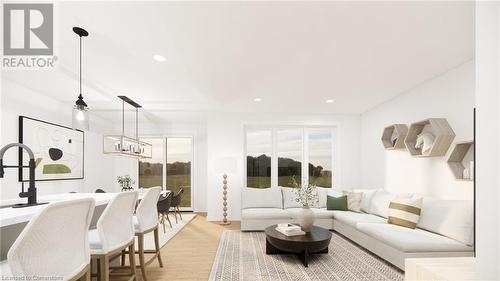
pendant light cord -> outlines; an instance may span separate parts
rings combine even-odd
[[[80,84],[80,97],[82,97],[82,36],[78,36],[80,37],[80,78],[79,76]]]
[[[124,109],[124,101],[122,101],[122,136],[124,136],[125,135],[124,128],[125,127],[124,122],[124,114],[125,116]]]

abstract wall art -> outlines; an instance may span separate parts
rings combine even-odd
[[[36,163],[35,176],[36,181],[68,180],[84,178],[84,132],[67,127],[39,120],[24,116],[19,116],[19,142],[29,146],[33,151]],[[19,169],[19,181],[27,182],[29,178],[28,169]],[[20,164],[27,165],[29,159],[27,154],[20,150],[19,155]]]

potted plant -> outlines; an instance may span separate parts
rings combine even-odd
[[[304,232],[310,232],[312,228],[315,219],[314,212],[309,208],[319,205],[319,199],[315,184],[306,184],[308,183],[299,184],[293,175],[292,179],[292,183],[294,190],[296,196],[295,201],[301,204],[302,208],[298,215],[298,220],[299,224]]]
[[[133,186],[135,183],[135,181],[131,179],[129,175],[124,175],[126,176],[119,176],[117,177],[117,181],[121,187],[121,191],[126,191],[133,190]]]

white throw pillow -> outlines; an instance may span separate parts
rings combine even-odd
[[[318,194],[319,204],[319,208],[326,208],[327,202],[327,197],[328,193],[331,188],[325,188],[317,187],[316,189]]]
[[[343,191],[343,195],[345,195],[347,196],[347,200],[348,210],[356,212],[361,212],[361,202],[363,193],[359,192],[357,192]]]
[[[296,202],[296,194],[294,190],[294,188],[285,187],[281,187],[282,194],[283,198],[283,208],[287,209],[288,208],[302,208],[302,205],[298,202]]]
[[[428,197],[424,197],[421,216],[417,227],[423,229],[440,234],[447,237],[454,239],[468,245],[473,245],[473,219],[474,213],[472,200],[446,200],[436,199]]]
[[[368,213],[370,212],[370,206],[373,195],[375,194],[378,189],[355,189],[354,192],[361,192],[363,193],[361,201],[361,211]]]
[[[370,208],[370,213],[376,215],[386,218],[388,217],[388,208],[391,201],[395,198],[409,198],[413,196],[410,194],[401,194],[397,195],[392,193],[390,193],[384,190],[377,190],[373,196],[371,201]]]
[[[281,190],[276,187],[271,188],[265,188],[261,189],[257,188],[243,188],[241,196],[242,205],[242,209],[255,208],[278,208],[282,209],[282,197]]]

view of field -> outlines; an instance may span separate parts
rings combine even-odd
[[[271,185],[271,177],[247,177],[247,186],[257,188],[269,188]],[[331,177],[317,177],[309,176],[309,182],[315,184],[319,187],[332,187],[332,182]],[[278,178],[278,186],[291,186],[290,182],[292,181],[291,176],[282,176]],[[296,177],[297,182],[300,182],[300,177]]]
[[[166,183],[167,190],[171,190],[176,194],[181,187],[185,189],[182,198],[181,207],[190,207],[191,193],[191,186],[190,163],[182,163],[176,162],[175,165],[168,164],[167,167],[167,185]],[[163,165],[159,163],[155,163],[153,164],[145,162],[139,162],[139,186],[142,188],[146,188],[156,186],[163,186]]]
[[[247,156],[247,187],[262,188],[266,188],[271,187],[271,158],[264,154],[257,157]],[[292,177],[295,176],[295,180],[300,184],[302,179],[301,172],[302,162],[291,159],[279,157],[278,160],[278,186],[292,187]],[[332,187],[332,172],[328,170],[323,170],[322,166],[309,163],[309,183],[314,184],[320,187],[326,187],[328,188]]]

